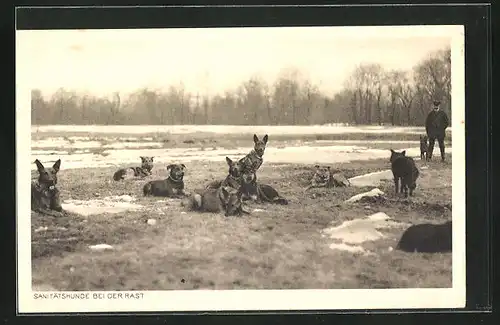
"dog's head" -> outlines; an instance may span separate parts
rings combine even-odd
[[[267,133],[262,139],[259,139],[257,135],[255,133],[253,137],[254,143],[254,149],[256,153],[260,156],[262,156],[264,153],[268,141],[268,137]]]
[[[315,165],[315,173],[313,177],[317,182],[322,183],[329,181],[329,180],[331,176],[331,170],[330,166],[325,166]]]
[[[226,161],[229,167],[228,174],[237,179],[239,179],[241,176],[243,169],[243,168],[239,162],[234,162],[228,157],[226,157]]]
[[[37,165],[38,172],[39,174],[38,183],[47,187],[51,189],[53,189],[57,183],[57,174],[60,169],[61,162],[60,158],[55,162],[51,168],[47,169],[44,166],[37,158],[34,163]]]
[[[242,193],[238,190],[231,187],[224,187],[224,185],[221,189],[221,198],[223,202],[225,209],[225,216],[232,216],[240,214],[242,203]]]
[[[167,166],[167,172],[169,169],[170,173],[169,174],[171,179],[172,179],[175,181],[182,181],[185,173],[186,166],[183,164],[171,164]]]
[[[391,163],[397,159],[398,158],[407,156],[406,155],[406,150],[404,150],[401,152],[397,152],[392,149],[390,149],[391,154],[390,159],[390,161]]]
[[[153,161],[154,157],[139,156],[142,162],[142,168],[146,169],[151,171],[153,167]]]
[[[425,135],[420,135],[420,144],[422,145],[426,145],[428,141],[428,137]]]

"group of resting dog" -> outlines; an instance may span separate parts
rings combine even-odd
[[[264,202],[285,205],[289,203],[287,199],[283,197],[271,186],[257,181],[257,172],[263,162],[263,157],[268,141],[268,134],[261,139],[254,134],[254,148],[244,157],[236,161],[226,158],[229,169],[225,179],[212,181],[200,190],[196,190],[189,194],[184,191],[184,174],[187,167],[183,164],[171,164],[167,166],[168,175],[166,179],[148,181],[143,187],[143,196],[150,196],[180,198],[182,206],[188,209],[201,212],[222,213],[227,217],[249,214],[243,207],[243,201],[251,200],[257,203]],[[404,251],[415,252],[444,252],[451,251],[451,220],[443,224],[427,224],[413,225],[404,232],[398,244],[397,248]],[[57,174],[60,168],[61,160],[57,160],[52,167],[47,170],[37,158],[36,163],[39,175],[38,180],[32,181],[31,192],[31,210],[39,213],[56,216],[63,212],[57,187]],[[412,196],[416,186],[416,181],[419,176],[419,171],[412,157],[406,156],[406,151],[398,152],[391,149],[390,163],[394,178],[395,192]],[[314,174],[306,191],[312,188],[326,187],[349,186],[351,182],[341,173],[336,173],[328,166],[322,166],[316,165]],[[141,157],[142,163],[141,167],[132,167],[122,168],[114,173],[113,178],[116,181],[133,178],[142,178],[152,175],[153,157]],[[420,140],[421,158],[427,160],[426,138],[421,136]]]

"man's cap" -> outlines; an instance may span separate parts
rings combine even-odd
[[[441,102],[438,100],[434,100],[433,103],[434,106],[439,106]]]

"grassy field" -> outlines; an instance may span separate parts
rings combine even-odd
[[[60,170],[59,185],[63,199],[92,199],[112,195],[133,195],[145,209],[123,213],[89,216],[69,215],[59,218],[45,217],[32,212],[32,258],[33,286],[66,290],[144,290],[199,289],[374,288],[451,287],[451,254],[411,254],[389,249],[395,246],[404,229],[381,229],[387,238],[363,243],[363,247],[376,253],[368,255],[330,249],[331,239],[322,237],[320,231],[327,227],[382,211],[395,220],[408,223],[441,222],[451,218],[451,155],[444,164],[436,159],[428,164],[428,169],[422,170],[414,197],[408,200],[395,196],[392,182],[383,183],[379,188],[386,193],[386,201],[376,203],[363,203],[346,206],[341,204],[345,199],[373,188],[357,188],[313,189],[306,195],[301,189],[307,186],[312,173],[312,166],[263,164],[258,175],[261,182],[272,185],[291,202],[288,206],[247,204],[252,215],[241,218],[227,218],[216,214],[183,213],[178,200],[163,200],[141,197],[143,181],[112,182],[111,177],[116,168],[76,169]],[[222,161],[216,163],[190,162],[185,178],[186,190],[191,191],[215,179],[222,179],[227,174],[227,165]],[[388,158],[378,160],[358,161],[332,166],[350,177],[389,168]],[[111,244],[113,251],[93,252],[87,246],[101,243]],[[165,166],[156,166],[150,179],[163,178],[166,173]],[[157,219],[155,226],[145,222],[151,218]],[[34,231],[41,227],[49,227],[44,231]],[[256,207],[264,211],[253,211]]]

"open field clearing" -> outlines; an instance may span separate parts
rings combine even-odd
[[[32,159],[39,158],[47,165],[61,156],[62,163],[58,182],[65,209],[72,211],[60,219],[32,213],[32,267],[34,288],[53,288],[61,290],[134,290],[203,289],[370,288],[451,287],[451,254],[432,254],[404,253],[393,249],[404,230],[411,224],[426,222],[440,223],[451,218],[451,155],[447,154],[447,163],[440,163],[438,149],[435,149],[435,160],[427,164],[417,159],[416,163],[421,172],[414,198],[404,199],[395,195],[393,182],[386,171],[364,178],[354,178],[351,187],[345,188],[303,190],[309,183],[314,163],[326,163],[350,178],[389,169],[389,148],[397,149],[408,148],[410,155],[419,155],[417,133],[412,140],[398,142],[398,136],[373,142],[346,142],[316,141],[305,144],[301,137],[276,142],[271,136],[258,177],[260,182],[274,186],[291,203],[287,206],[247,203],[250,216],[226,218],[221,215],[183,211],[178,199],[142,197],[142,186],[148,180],[166,178],[166,163],[186,162],[187,168],[185,179],[186,190],[190,192],[215,179],[223,179],[227,173],[226,155],[232,158],[240,157],[250,150],[251,140],[236,148],[220,150],[212,155],[198,148],[160,149],[116,148],[107,155],[94,154],[91,158],[72,159],[79,154],[59,154],[43,156],[44,148],[33,149]],[[112,175],[119,166],[139,165],[139,155],[148,155],[149,150],[159,150],[152,176],[144,180],[112,181]],[[344,200],[376,188],[385,193],[377,199],[346,204]],[[88,246],[110,244],[110,250],[93,251]]]

